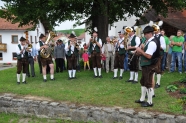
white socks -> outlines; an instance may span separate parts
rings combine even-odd
[[[98,73],[100,77],[101,75],[101,68],[98,68]]]
[[[160,84],[161,74],[157,74],[157,82],[156,82],[159,86]]]
[[[153,92],[153,88],[149,88],[148,90],[147,88],[147,94],[148,98],[147,102],[150,104],[152,104],[152,100]]]
[[[93,68],[94,72],[94,75],[97,76],[97,68]]]
[[[68,70],[69,76],[69,78],[72,78],[72,74],[71,76],[72,73],[72,70]]]
[[[138,72],[135,72],[135,77],[134,81],[138,81]]]
[[[43,74],[43,79],[46,80],[47,79],[45,74],[44,76]]]
[[[26,77],[26,73],[23,73],[22,76],[22,82],[25,82]]]
[[[118,69],[114,69],[114,77],[118,77],[117,76]]]
[[[141,86],[141,96],[140,101],[144,101],[145,100],[145,96],[147,91],[147,88],[145,86]]]
[[[50,78],[53,79],[54,79],[54,75],[50,75]]]
[[[130,71],[130,79],[128,80],[133,80],[134,72],[132,71]]]
[[[122,76],[124,69],[120,69],[120,75],[122,78]]]
[[[73,76],[71,77],[75,77],[76,71],[77,70],[72,70],[73,72]]]
[[[20,82],[20,74],[17,74],[17,82]]]

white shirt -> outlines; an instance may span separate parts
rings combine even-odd
[[[36,45],[36,51],[40,51],[40,44],[39,41]],[[41,41],[43,44],[44,46],[45,43]]]
[[[164,51],[166,48],[166,44],[165,39],[162,35],[160,38],[160,46]],[[160,34],[161,33],[159,33],[154,35],[156,35],[157,38]]]
[[[119,47],[123,49],[124,47],[124,46],[121,42],[125,39],[123,38],[125,37],[121,38],[118,39],[119,43]],[[116,42],[116,47],[118,45]],[[119,49],[118,50],[119,52]]]
[[[21,50],[20,50],[18,45],[17,44],[16,51],[17,55],[20,55],[20,53],[22,58],[23,58],[25,53],[25,49],[21,55],[20,51],[23,49],[24,49],[28,46],[26,45],[22,46],[20,43],[21,49]],[[29,53],[33,52],[32,51],[32,50],[31,48]]]
[[[98,41],[101,46],[102,46],[102,41],[99,37],[99,41]],[[93,49],[94,51],[94,49],[96,45],[96,43],[93,43],[92,51]],[[97,37],[95,39],[97,42]]]
[[[68,49],[69,44],[68,41],[65,45],[65,49],[66,53],[69,51],[69,47]],[[70,50],[71,48],[71,54],[73,54],[75,47],[74,45],[70,44],[71,45]]]
[[[136,45],[134,46],[137,47],[140,45],[140,38],[136,36],[135,41]],[[129,39],[130,45],[133,38],[135,35],[132,35]]]
[[[152,56],[155,51],[156,51],[157,47],[156,43],[154,41],[150,41],[155,38],[154,37],[152,37],[146,42],[145,46],[148,44],[147,50],[144,52]]]

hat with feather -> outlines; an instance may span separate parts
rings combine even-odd
[[[159,31],[161,26],[163,25],[163,21],[159,21],[158,24],[156,24],[152,21],[150,21],[148,25],[152,27],[153,27],[153,28],[155,32]]]
[[[94,27],[93,32],[94,33],[98,33],[98,31],[97,27]]]
[[[26,41],[27,40],[23,37],[20,38],[21,43],[22,41]]]
[[[74,31],[72,31],[72,32],[69,37],[69,38],[73,38],[77,37]]]

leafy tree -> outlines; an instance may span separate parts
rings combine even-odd
[[[1,0],[6,2],[5,7],[6,11],[2,10],[0,12],[0,17],[2,17],[13,22],[21,22],[20,26],[28,24],[37,24],[39,19],[46,22],[53,27],[58,23],[60,23],[66,20],[76,20],[78,24],[89,23],[90,25],[87,30],[91,31],[95,27],[97,27],[99,32],[98,31],[99,36],[103,41],[108,34],[108,24],[112,24],[114,22],[122,19],[126,20],[126,16],[130,16],[134,15],[138,17],[142,16],[144,12],[148,9],[152,8],[156,10],[156,12],[166,16],[169,8],[176,10],[182,10],[186,6],[185,0],[129,0],[131,1],[125,0],[23,0]],[[80,23],[80,20],[85,19],[86,17],[86,21]]]

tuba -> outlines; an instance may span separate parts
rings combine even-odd
[[[54,46],[53,43],[49,44],[50,42],[56,35],[55,33],[50,31],[47,39],[44,45],[48,45],[49,46],[46,50],[45,48],[40,51],[40,54],[42,58],[48,58],[52,53],[54,49],[55,44]]]
[[[133,31],[134,30],[130,27],[125,27],[124,30],[125,34],[124,32],[124,39],[123,43],[124,41],[124,46],[125,50],[127,50],[128,40],[129,33]]]

